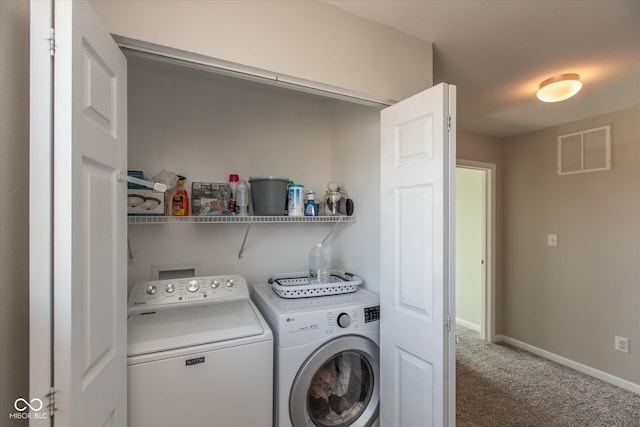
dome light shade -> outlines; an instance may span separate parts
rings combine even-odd
[[[543,81],[539,86],[539,89],[536,95],[538,99],[544,102],[557,102],[565,100],[573,96],[581,89],[582,85],[579,74],[560,74]]]

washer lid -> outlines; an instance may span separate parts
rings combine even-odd
[[[262,335],[265,331],[253,308],[248,301],[237,301],[227,303],[211,304],[130,314],[128,320],[128,356],[132,356],[206,344],[222,342],[247,337]]]

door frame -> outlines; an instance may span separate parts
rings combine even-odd
[[[51,29],[53,21],[53,5],[49,2],[35,2],[30,5],[30,89],[29,186],[29,361],[29,401],[36,399],[44,404],[38,418],[31,418],[28,424],[32,427],[53,425],[52,417],[53,411],[48,406],[52,400],[51,393],[54,385],[53,370],[53,223],[53,113],[53,62],[50,50]]]
[[[496,268],[495,269],[496,260],[496,164],[471,160],[459,159],[456,162],[456,167],[471,169],[481,170],[485,172],[485,176],[483,202],[485,209],[483,221],[483,233],[485,260],[485,267],[484,272],[481,302],[481,338],[486,341],[491,342],[496,342],[495,323],[496,297],[495,282]]]

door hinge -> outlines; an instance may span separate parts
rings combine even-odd
[[[49,51],[51,57],[55,56],[56,45],[55,42],[55,30],[54,28],[50,28],[50,38],[48,39],[49,41]]]
[[[452,120],[451,115],[447,115],[447,130],[449,131],[451,128],[451,124]]]
[[[57,390],[56,392],[55,388],[51,387],[49,390],[49,393],[44,397],[48,398],[48,402],[47,405],[49,416],[52,417],[57,410],[56,403],[56,396]]]
[[[450,331],[451,329],[451,317],[449,313],[447,316],[447,331]]]

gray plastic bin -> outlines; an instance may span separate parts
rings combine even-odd
[[[266,176],[264,177],[251,177],[249,181],[251,188],[251,195],[254,215],[261,216],[280,216],[284,215],[285,208],[287,201],[287,193],[289,180],[288,178],[272,176]]]

